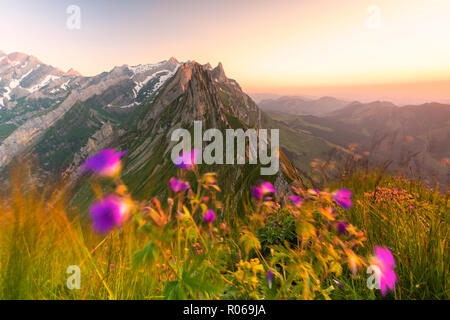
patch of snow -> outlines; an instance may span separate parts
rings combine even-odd
[[[51,75],[47,75],[40,83],[28,89],[29,92],[32,93],[38,90],[47,85],[52,81],[56,80],[60,78],[59,76]]]
[[[8,87],[6,87],[4,88],[8,91],[2,95],[4,96],[2,97],[7,98],[8,98],[9,101],[11,99],[9,95],[9,94],[11,91],[12,90]]]
[[[9,85],[10,88],[13,89],[17,87],[19,85],[20,81],[16,79],[15,79],[11,80],[11,81]]]
[[[69,80],[62,84],[61,84],[60,88],[64,90],[67,90],[67,85],[70,81],[70,78]]]
[[[149,71],[155,68],[164,64],[165,62],[163,61],[158,63],[152,64],[148,64],[133,66],[128,66],[129,69],[135,74],[137,74]]]
[[[3,107],[9,99],[10,100],[11,100],[11,96],[10,98],[9,94],[11,91],[12,90],[8,87],[4,87],[4,88],[6,91],[6,93],[3,93],[2,96],[1,103]]]
[[[33,70],[32,68],[31,70],[30,70],[19,78],[20,79],[14,79],[10,81],[9,87],[12,89],[13,89],[19,86],[22,80],[30,74]]]
[[[138,103],[134,102],[130,104],[125,106],[121,106],[118,108],[124,109],[125,108],[129,108],[137,104]]]
[[[175,74],[179,66],[179,64],[173,71],[169,71],[168,74],[164,75],[159,78],[159,82],[156,84],[155,85],[152,92],[156,92],[165,82]]]
[[[146,83],[155,77],[162,72],[164,72],[167,70],[162,70],[146,77],[143,82],[136,82],[135,80],[136,85],[133,90],[134,96],[136,98],[139,92]]]
[[[155,92],[164,84],[166,80],[173,76],[177,70],[179,66],[178,64],[174,69],[173,71],[167,70],[167,69],[156,72],[149,76],[147,76],[145,80],[141,82],[135,82],[136,84],[135,88],[133,90],[136,99],[137,95],[144,85],[151,80],[163,73],[167,73],[165,74],[160,76],[158,80],[158,81],[153,88],[150,93],[151,94]]]

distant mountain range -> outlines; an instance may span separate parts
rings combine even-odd
[[[266,99],[259,102],[258,105],[262,110],[267,111],[283,112],[284,113],[296,115],[322,115],[342,108],[349,104],[349,102],[339,100],[332,97],[322,97],[318,99],[294,96],[283,96],[276,99]]]
[[[174,58],[156,64],[116,67],[109,72],[105,72],[93,77],[84,77],[73,71],[65,73],[54,67],[44,64],[36,58],[22,53],[13,53],[0,58],[0,167],[8,163],[12,158],[37,142],[48,129],[59,120],[77,103],[101,95],[105,103],[104,107],[112,109],[126,109],[140,104],[148,97],[157,91],[175,72],[180,64]]]
[[[307,113],[308,106],[301,105],[302,110],[309,115],[298,115],[298,111],[286,112],[288,108],[281,107],[279,111],[270,111],[269,115],[273,118],[284,122],[292,128],[306,132],[316,137],[320,137],[330,142],[345,148],[353,144],[357,145],[356,150],[361,154],[367,154],[370,161],[375,164],[389,163],[390,170],[395,172],[400,170],[408,175],[411,171],[417,177],[429,179],[431,183],[438,181],[442,184],[448,185],[450,178],[450,172],[449,168],[450,156],[450,105],[435,103],[399,107],[390,102],[380,101],[369,103],[352,102],[344,106],[340,103],[335,104],[335,110],[330,113],[330,108],[324,107],[323,112],[317,111],[317,101],[311,101],[309,108],[314,111]]]
[[[88,204],[93,195],[78,169],[85,159],[100,150],[111,147],[129,150],[125,157],[124,178],[136,196],[148,199],[149,195],[165,192],[168,179],[176,173],[169,156],[174,143],[170,142],[171,132],[178,128],[192,129],[194,120],[203,120],[203,128],[257,128],[280,128],[281,152],[280,156],[282,172],[271,178],[278,189],[286,189],[290,180],[297,177],[310,186],[309,169],[313,159],[328,159],[332,156],[341,159],[354,153],[347,143],[357,142],[362,145],[361,151],[371,150],[374,139],[395,133],[395,139],[383,146],[384,160],[392,156],[404,160],[410,153],[421,152],[421,161],[428,168],[439,168],[441,159],[450,158],[448,151],[449,126],[448,105],[414,106],[400,108],[388,103],[359,104],[346,102],[330,97],[311,99],[303,97],[283,97],[262,101],[259,106],[244,92],[236,81],[227,77],[221,63],[215,68],[192,61],[182,63],[173,58],[157,63],[134,66],[122,65],[92,77],[85,77],[72,70],[65,72],[41,62],[35,57],[20,53],[6,54],[0,52],[0,169],[4,169],[19,155],[38,155],[42,177],[61,176],[73,186],[75,194],[73,202],[78,205]],[[244,197],[250,186],[259,178],[259,165],[205,166],[205,170],[214,170],[219,173],[229,210],[235,210],[236,197]],[[447,174],[444,167],[438,173],[441,177]],[[404,141],[409,141],[405,150]],[[417,154],[411,158],[419,159]]]
[[[17,100],[34,94],[37,96],[37,92],[45,93],[54,97],[61,96],[67,89],[67,85],[76,77],[81,75],[76,71],[72,69],[65,72],[51,66],[44,64],[36,57],[16,52],[7,55],[0,50],[0,108],[12,109],[18,104]],[[46,88],[49,90],[40,90]]]

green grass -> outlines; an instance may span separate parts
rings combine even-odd
[[[450,295],[449,277],[450,255],[448,239],[450,235],[449,222],[450,224],[449,198],[436,190],[426,188],[422,183],[375,172],[368,174],[360,174],[355,175],[335,185],[335,187],[346,187],[354,192],[355,203],[351,209],[345,212],[346,218],[361,229],[365,230],[368,240],[364,253],[369,253],[375,245],[384,245],[391,249],[396,261],[399,281],[395,294],[396,299],[448,299]],[[379,203],[374,202],[372,197],[364,195],[382,187],[392,189],[403,189],[414,197],[411,202],[415,208],[404,205],[395,199],[387,199]],[[350,297],[367,297],[360,292],[364,290],[364,283],[356,283],[348,279],[348,285],[354,286],[354,290],[349,290]]]
[[[313,245],[302,258],[296,248],[296,232],[303,230],[284,208],[268,220],[266,227],[256,232],[262,245],[261,252],[244,249],[255,239],[250,236],[242,241],[242,230],[251,230],[253,208],[246,206],[236,206],[235,216],[226,216],[225,220],[235,219],[230,236],[226,237],[222,229],[210,230],[199,222],[198,234],[190,221],[179,222],[160,228],[152,224],[141,224],[146,215],[139,215],[124,226],[121,231],[115,230],[107,236],[94,235],[90,229],[89,220],[79,218],[88,216],[86,210],[81,212],[68,208],[63,185],[46,186],[44,191],[36,188],[29,180],[30,173],[22,168],[15,171],[11,177],[11,188],[2,191],[0,213],[0,299],[104,299],[233,298],[298,299],[307,297],[341,299],[383,299],[379,292],[369,290],[366,286],[367,275],[364,268],[354,278],[344,263],[340,277],[328,274],[320,286],[320,291],[313,295],[292,285],[284,286],[275,281],[278,293],[267,287],[264,274],[257,274],[257,284],[252,284],[247,277],[245,266],[237,267],[240,260],[248,260],[249,266],[257,267],[249,259],[258,257],[265,268],[279,258],[289,265],[288,271],[296,270],[296,265],[317,261],[314,272],[324,272],[316,257],[323,251],[315,252]],[[344,186],[354,192],[353,207],[346,211],[338,209],[339,216],[365,232],[366,240],[363,247],[354,251],[365,258],[372,254],[374,245],[386,245],[393,253],[397,266],[396,271],[399,280],[394,292],[387,295],[384,299],[449,299],[448,269],[450,264],[448,247],[449,223],[448,196],[426,187],[419,183],[373,172],[368,175],[358,174],[329,186],[333,189]],[[414,196],[414,209],[405,206],[395,198],[377,203],[368,194],[377,188],[402,189]],[[81,267],[81,290],[68,290],[66,268],[72,264]],[[210,238],[216,244],[207,249],[207,253],[193,255],[188,243],[200,242],[216,232],[226,239]],[[251,179],[255,168],[249,168],[250,172],[243,172],[248,178],[245,188],[254,183]],[[302,212],[316,212],[314,208],[306,205]],[[332,282],[337,278],[343,285],[342,290]],[[292,253],[285,247],[284,239],[292,246]],[[270,247],[277,252],[274,258],[270,256]],[[272,226],[275,220],[280,229],[279,233]],[[173,260],[177,261],[177,266],[167,266]],[[167,206],[163,200],[162,205],[165,211]],[[322,239],[316,245],[324,244]],[[302,282],[300,277],[295,282]],[[228,283],[236,285],[239,290]]]
[[[2,141],[8,137],[17,127],[17,126],[13,124],[9,124],[5,123],[4,124],[0,124],[0,141]]]

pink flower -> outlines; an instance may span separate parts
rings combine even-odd
[[[99,152],[86,160],[83,166],[86,171],[92,172],[99,176],[106,177],[112,177],[116,176],[120,173],[122,166],[120,158],[128,151],[117,152],[113,149],[106,149]]]
[[[379,282],[381,292],[383,296],[387,293],[388,289],[393,291],[396,283],[397,283],[397,277],[394,271],[396,267],[395,261],[392,254],[388,248],[386,247],[375,246],[375,253],[372,258],[372,262],[379,268],[375,272],[376,277]]]
[[[169,181],[169,185],[173,192],[177,193],[180,192],[184,191],[190,188],[190,184],[188,182],[176,179],[177,178],[172,177]]]
[[[174,162],[175,166],[179,167],[184,169],[191,170],[195,167],[196,160],[197,160],[199,155],[199,151],[195,149],[194,149],[189,153],[182,153]]]
[[[213,223],[216,219],[216,216],[213,210],[208,210],[205,215],[204,217],[204,221],[209,224]]]
[[[262,182],[260,185],[260,187],[262,191],[264,194],[271,193],[276,193],[277,191],[272,184],[273,183],[267,182]]]
[[[350,190],[346,189],[341,189],[337,191],[334,196],[334,199],[338,204],[340,206],[344,209],[347,209],[351,207],[352,206],[352,202],[351,197],[352,197],[352,193]]]
[[[252,196],[258,200],[261,200],[262,199],[264,194],[263,193],[262,189],[258,187],[253,187],[251,190],[251,192]]]
[[[102,234],[110,232],[113,228],[122,226],[121,225],[128,217],[132,207],[132,203],[130,199],[121,198],[115,195],[109,195],[104,198],[93,204],[90,210],[90,214],[93,224],[92,226],[95,232]]]
[[[262,181],[259,187],[253,187],[251,190],[251,192],[252,196],[258,200],[262,200],[264,195],[265,195],[269,193],[276,193],[277,191],[272,184],[272,183]]]
[[[303,198],[299,196],[293,195],[288,197],[293,201],[293,202],[295,206],[300,207],[303,201]]]

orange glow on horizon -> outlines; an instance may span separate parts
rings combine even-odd
[[[1,36],[0,50],[7,52],[20,51],[35,55],[44,62],[66,70],[73,68],[84,75],[91,76],[124,64],[132,65],[157,62],[174,56],[180,61],[193,60],[214,65],[222,61],[227,76],[236,80],[249,92],[300,93],[304,90],[331,95],[335,92],[375,93],[381,96],[394,95],[392,87],[403,92],[396,95],[403,96],[407,94],[426,97],[443,96],[450,80],[450,0],[350,0],[334,1],[328,0],[300,1],[296,0],[245,2],[228,1],[219,3],[199,0],[189,4],[172,3],[168,0],[155,7],[132,12],[133,8],[123,9],[117,4],[117,12],[101,15],[87,4],[81,5],[84,21],[80,31],[67,31],[64,27],[64,16],[42,20],[49,8],[42,9],[38,6],[31,10],[5,9],[0,15],[0,29],[14,31]],[[368,23],[373,16],[369,11],[370,5],[379,8],[379,25],[375,28]],[[407,93],[408,83],[413,83],[416,91]],[[450,94],[443,99],[450,100]]]

